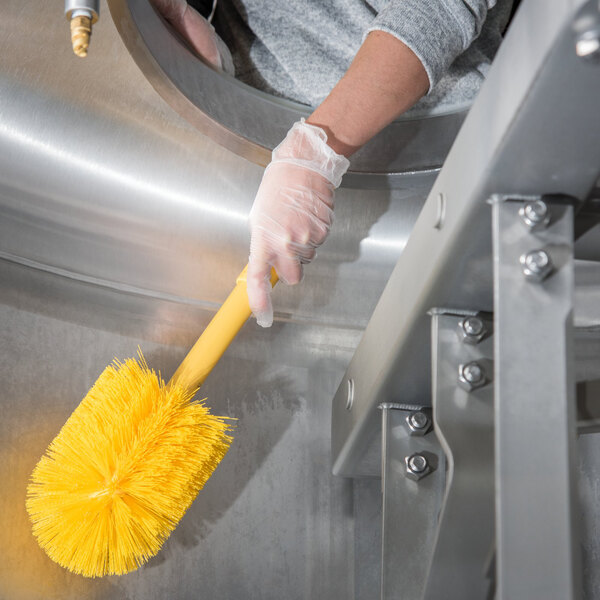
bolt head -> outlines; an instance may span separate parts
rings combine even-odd
[[[537,282],[541,281],[550,275],[554,268],[549,254],[544,249],[540,249],[522,254],[519,260],[522,267],[522,270],[527,279]]]
[[[600,32],[596,29],[591,29],[593,30],[586,31],[580,34],[575,44],[575,49],[577,56],[583,59],[593,61],[600,61]]]
[[[477,344],[482,340],[486,333],[486,328],[483,320],[475,316],[467,317],[461,320],[458,325],[458,334],[460,339],[464,342],[470,344]]]
[[[550,220],[550,211],[548,206],[542,199],[525,203],[519,210],[519,215],[527,227],[532,230],[543,228],[549,224]]]
[[[462,372],[464,377],[467,382],[474,384],[479,383],[483,378],[483,372],[480,366],[476,363],[470,363],[472,364],[465,365]]]
[[[481,387],[487,383],[486,375],[482,366],[477,361],[471,361],[473,362],[459,365],[459,371],[458,382],[461,387],[467,391],[471,391],[477,388]]]
[[[546,252],[542,251],[537,251],[526,254],[524,263],[526,267],[535,272],[541,272],[548,265],[549,261],[549,257]]]
[[[468,335],[475,336],[479,335],[483,330],[483,323],[480,318],[471,317],[465,320],[464,320],[463,324],[465,331]]]
[[[416,411],[411,413],[405,418],[411,435],[416,436],[423,436],[429,432],[431,428],[431,420],[425,412],[421,411]]]
[[[409,456],[408,467],[412,472],[417,473],[422,473],[427,468],[428,462],[426,458],[422,455],[417,454],[410,457]]]
[[[426,456],[422,454],[416,453],[405,458],[406,470],[406,475],[407,477],[416,481],[420,480],[431,472],[431,466]]]

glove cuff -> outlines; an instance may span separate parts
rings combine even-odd
[[[327,143],[327,133],[318,126],[307,124],[303,118],[292,126],[285,139],[273,150],[271,163],[282,162],[293,164],[316,172],[329,181],[335,188],[339,187],[343,176],[349,168],[350,162],[345,156],[336,153]]]

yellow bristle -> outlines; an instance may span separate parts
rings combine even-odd
[[[33,524],[33,533],[50,558],[71,571],[90,577],[125,573],[136,569],[157,553],[229,448],[231,425],[226,417],[212,416],[203,401],[193,401],[194,391],[175,385],[167,385],[150,369],[140,353],[140,360],[131,359],[108,366],[68,420],[34,469],[27,492],[27,509]]]

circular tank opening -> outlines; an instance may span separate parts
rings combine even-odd
[[[269,162],[271,150],[281,141],[293,123],[311,113],[311,107],[265,93],[205,64],[168,25],[147,0],[108,0],[112,17],[123,40],[136,63],[156,90],[173,109],[203,133],[235,153],[257,164],[265,165]],[[465,117],[468,107],[459,105],[455,111],[418,117],[403,117],[393,122],[352,157],[350,170],[343,183],[346,187],[363,188],[392,188],[401,186],[407,177],[428,174],[440,168]]]

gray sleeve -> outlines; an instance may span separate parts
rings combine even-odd
[[[456,57],[463,53],[479,35],[489,9],[494,7],[496,0],[390,0],[377,16],[365,34],[377,30],[383,31],[395,36],[412,50],[423,64],[430,81],[429,93],[445,73]]]

